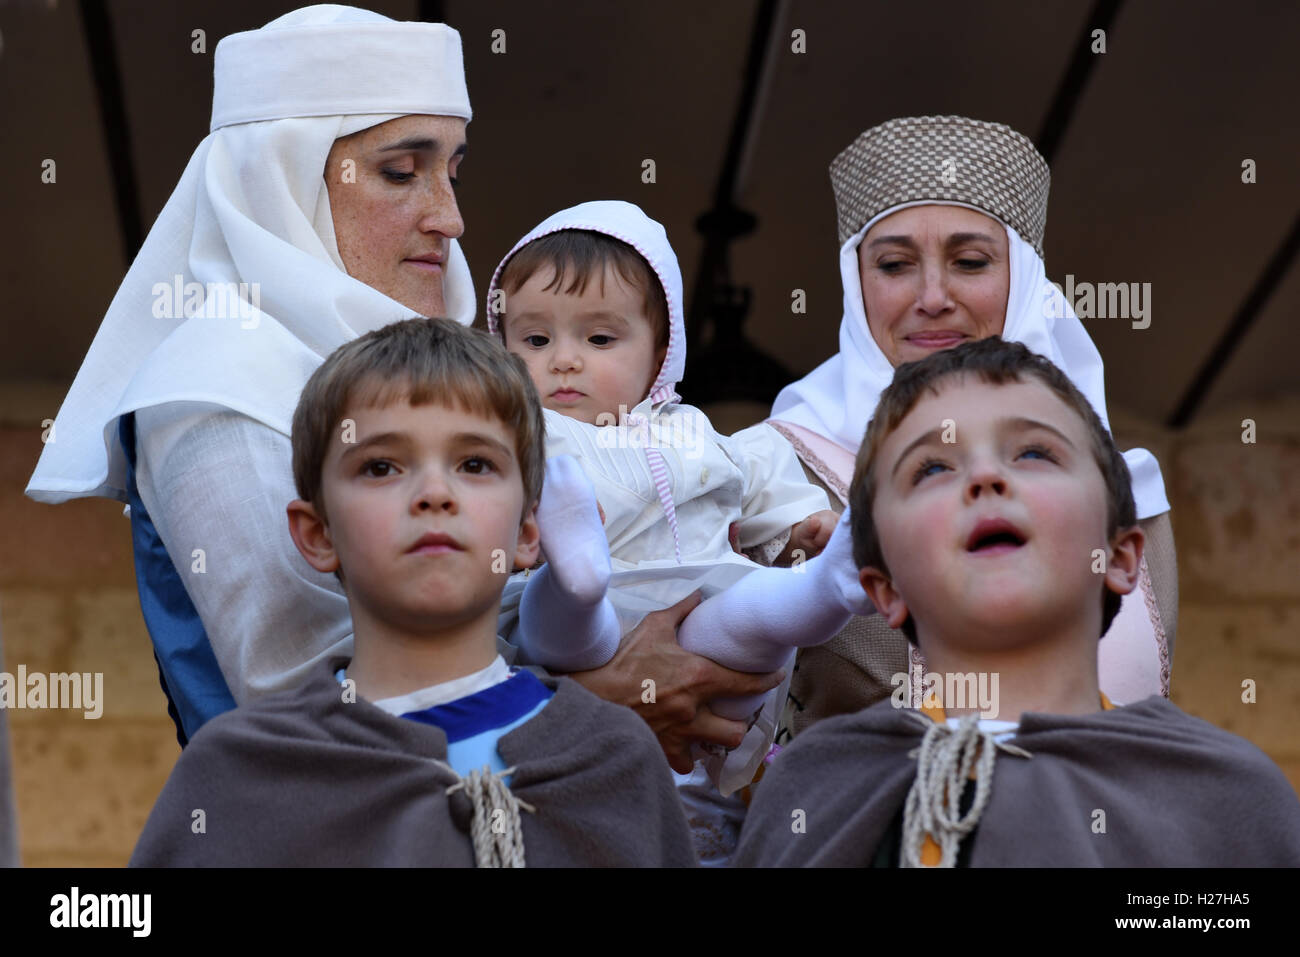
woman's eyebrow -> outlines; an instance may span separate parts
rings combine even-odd
[[[988,234],[976,232],[962,232],[951,234],[945,241],[945,245],[952,246],[964,243],[981,241],[991,243],[996,242],[995,238]],[[868,248],[873,248],[880,245],[900,245],[912,248],[916,248],[916,243],[911,236],[903,235],[890,235],[878,237],[868,244]]]
[[[995,242],[995,238],[987,234],[975,232],[965,232],[951,234],[947,240],[947,245],[952,246],[969,242],[977,242],[981,241],[991,243]]]
[[[916,248],[916,243],[910,236],[904,235],[891,235],[878,237],[868,244],[869,249],[881,245],[891,244],[908,246],[912,248]]]
[[[399,151],[436,151],[440,145],[439,140],[433,138],[417,136],[411,136],[379,148],[379,152]],[[463,155],[467,149],[467,143],[463,142],[452,152],[452,156]]]

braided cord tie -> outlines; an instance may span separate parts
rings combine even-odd
[[[975,714],[963,718],[955,729],[944,723],[937,723],[914,712],[907,712],[927,726],[919,750],[911,753],[918,756],[917,774],[906,800],[904,815],[901,866],[922,867],[921,852],[927,833],[941,849],[940,867],[954,867],[961,840],[975,828],[990,798],[996,751],[1001,750],[1029,759],[1033,755],[1014,745],[997,743],[991,732],[980,730]],[[966,782],[973,768],[976,785],[975,801],[964,817],[960,815],[960,803]]]
[[[495,774],[485,767],[471,772],[446,789],[447,796],[463,789],[472,804],[471,836],[477,868],[524,868],[525,862],[520,810],[535,813],[534,807],[516,797],[503,780],[517,769],[511,767]]]

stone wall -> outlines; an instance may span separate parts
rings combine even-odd
[[[1179,562],[1180,616],[1171,688],[1173,700],[1184,710],[1253,741],[1277,762],[1295,786],[1300,787],[1300,602],[1300,395],[1240,403],[1205,417],[1177,435],[1127,423],[1115,423],[1116,433],[1129,444],[1146,444],[1160,459],[1170,496]],[[1248,703],[1246,682],[1253,682],[1255,702]]]

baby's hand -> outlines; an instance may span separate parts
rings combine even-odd
[[[806,560],[815,557],[824,550],[839,520],[839,516],[833,510],[825,510],[815,513],[792,527],[789,542],[781,557],[788,562],[798,559]]]

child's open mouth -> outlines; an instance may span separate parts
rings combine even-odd
[[[968,553],[984,556],[992,556],[1004,554],[1017,550],[1024,545],[1027,539],[1012,523],[1004,519],[983,519],[977,523],[967,540],[966,547]]]

